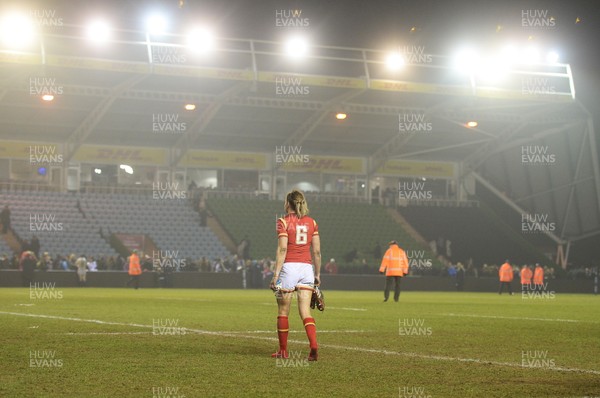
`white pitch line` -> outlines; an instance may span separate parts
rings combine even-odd
[[[591,323],[599,323],[594,321],[587,321],[567,319],[563,319],[555,318],[557,319],[547,318],[518,317],[497,316],[489,315],[484,315],[464,314],[446,313],[440,315],[446,315],[444,316],[467,317],[479,318],[500,319],[523,320],[542,321],[555,322],[578,323],[582,322]]]
[[[256,330],[252,331],[220,331],[217,333],[223,333],[223,334],[227,333],[232,334],[275,334],[278,332],[275,330]],[[371,331],[365,330],[323,330],[319,329],[317,333],[366,333]],[[287,333],[300,333],[304,334],[306,331],[300,330],[293,331],[291,330]]]
[[[326,306],[326,309],[342,310],[351,311],[367,311],[367,309],[363,308],[342,307],[338,307]],[[273,306],[277,305],[277,303],[260,303],[263,305]]]
[[[74,332],[60,333],[57,334],[66,335],[133,335],[148,334],[153,333],[148,331],[149,332],[84,332],[78,333]]]
[[[485,364],[517,368],[522,368],[546,370],[600,375],[600,370],[572,368],[558,367],[543,367],[519,364],[517,363],[492,361],[478,359],[454,357],[403,352],[392,351],[360,347],[344,346],[332,344],[320,344],[320,348],[330,348],[334,349],[377,354],[392,355],[429,360],[437,360],[455,362]],[[88,319],[37,314],[20,313],[0,311],[0,314],[4,314],[37,318],[56,319],[99,324],[140,327],[145,328],[154,328],[150,325],[128,323],[122,323]],[[237,334],[229,332],[224,333],[220,332],[185,328],[186,332],[194,332],[198,334],[225,337],[230,337],[250,339],[266,341],[278,341],[277,337],[265,337],[253,335],[249,335]],[[306,344],[306,341],[292,340],[287,341],[291,343]]]

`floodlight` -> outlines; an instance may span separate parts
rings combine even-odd
[[[295,37],[288,40],[285,47],[286,53],[290,56],[296,58],[301,57],[307,54],[308,50],[308,44],[305,39],[299,37]]]
[[[98,168],[95,168],[94,170],[95,174],[99,174],[98,175],[102,174],[102,169]]]
[[[559,55],[558,53],[554,51],[549,51],[546,57],[546,61],[549,63],[553,64],[557,63],[559,59]]]
[[[215,45],[215,40],[214,36],[210,30],[202,28],[197,28],[188,33],[187,44],[193,51],[203,53],[209,51],[213,49]]]
[[[462,72],[472,72],[478,69],[480,65],[480,57],[474,49],[470,48],[466,48],[459,51],[454,58],[453,64],[456,69]]]
[[[156,14],[149,17],[146,22],[146,28],[148,33],[157,35],[165,33],[167,25],[166,19],[162,16]]]
[[[397,70],[401,68],[405,65],[405,61],[404,57],[400,54],[396,52],[393,52],[388,55],[386,59],[386,64],[389,69],[393,70]]]
[[[522,50],[521,56],[521,60],[523,63],[530,64],[539,63],[540,61],[540,56],[539,52],[536,47],[530,46]]]
[[[2,43],[7,46],[13,48],[21,48],[30,44],[33,40],[36,31],[32,20],[25,14],[15,12],[15,13],[8,14],[0,20],[0,38],[2,39]]]
[[[89,24],[86,30],[86,35],[88,39],[94,42],[99,44],[107,42],[110,39],[111,33],[110,27],[108,23],[102,20],[95,20]]]
[[[338,112],[336,115],[336,119],[341,120],[345,120],[347,118],[347,114],[342,112]]]
[[[194,104],[189,103],[184,106],[185,111],[186,110],[191,111],[196,109],[196,105]]]
[[[41,100],[47,101],[49,102],[54,100],[54,95],[50,94],[46,94],[41,97],[43,99]]]
[[[474,128],[478,126],[478,122],[474,121],[468,121],[466,124],[466,126],[470,128]]]

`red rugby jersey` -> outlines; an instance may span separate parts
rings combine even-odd
[[[279,218],[277,222],[277,230],[278,238],[282,236],[287,236],[288,240],[287,253],[284,262],[298,262],[312,264],[312,260],[310,248],[313,236],[318,235],[318,226],[315,220],[308,216],[304,216],[299,219],[296,214],[292,213],[282,218]]]

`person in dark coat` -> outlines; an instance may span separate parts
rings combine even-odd
[[[6,204],[0,213],[0,222],[2,225],[2,234],[6,234],[10,228],[11,224],[10,215],[11,214],[8,204],[7,206]]]
[[[32,251],[27,250],[23,252],[20,258],[20,268],[22,272],[22,282],[24,287],[29,287],[32,282],[33,282],[34,278],[34,273],[38,259]]]

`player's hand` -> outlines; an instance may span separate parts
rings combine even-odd
[[[276,287],[276,279],[274,276],[271,281],[269,286],[271,290],[275,292],[277,290]]]
[[[315,276],[314,281],[314,285],[316,286],[320,286],[320,276]]]
[[[380,274],[384,274],[384,272],[383,271],[379,271]]]

